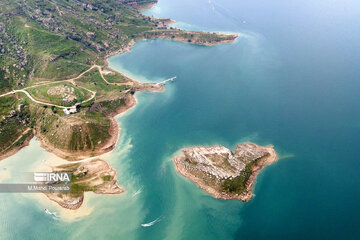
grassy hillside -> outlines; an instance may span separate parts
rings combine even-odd
[[[177,29],[169,29],[163,24],[166,19],[155,19],[143,15],[131,6],[147,4],[153,0],[126,1],[112,0],[26,0],[1,0],[0,5],[0,74],[1,78],[0,85],[0,92],[13,88],[19,88],[30,85],[39,80],[58,80],[73,76],[83,71],[93,64],[104,65],[104,57],[111,53],[123,48],[128,45],[131,40],[149,38],[164,37],[187,40],[191,42],[202,44],[211,41],[225,39],[229,36],[197,32],[188,32]]]
[[[0,113],[0,152],[7,152],[13,148],[21,146],[25,141],[27,139],[32,136],[32,132],[33,124],[30,114],[29,103],[27,99],[24,94],[18,94],[0,98],[0,106],[1,104]]]
[[[44,102],[51,103],[62,106],[71,106],[77,103],[79,103],[91,97],[91,93],[84,89],[73,85],[67,82],[57,83],[35,87],[27,90],[35,99],[40,100]]]
[[[199,44],[211,44],[231,40],[234,36],[184,31],[167,27],[166,23],[168,19],[155,19],[141,14],[139,9],[157,0],[18,0],[0,0],[0,94],[19,89],[25,91],[42,104],[33,102],[22,93],[0,97],[0,154],[10,150],[35,134],[48,144],[67,151],[95,151],[109,138],[110,116],[117,108],[125,105],[126,94],[132,94],[136,91],[137,83],[125,84],[131,80],[106,68],[106,57],[127,47],[136,40],[151,38],[165,38]],[[62,107],[68,108],[85,100],[90,100],[76,107],[70,116]],[[95,68],[78,78],[75,77],[97,64],[104,71],[103,75]],[[46,104],[54,104],[61,107],[51,106]],[[91,91],[96,92],[94,99]],[[25,106],[18,110],[19,105]]]

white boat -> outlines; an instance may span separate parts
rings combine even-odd
[[[153,221],[149,222],[150,223],[141,224],[142,227],[148,227],[152,226],[158,222],[161,221],[161,217],[159,217]]]
[[[56,212],[53,212],[53,213],[48,210],[49,209],[44,209],[44,210],[47,215],[51,215],[55,217],[57,217]]]
[[[45,213],[49,215],[53,215],[52,214],[48,209],[44,209]]]

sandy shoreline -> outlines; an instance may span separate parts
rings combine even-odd
[[[118,142],[120,131],[119,125],[115,119],[118,116],[124,113],[135,106],[137,102],[136,98],[133,94],[129,93],[126,96],[126,105],[120,107],[107,116],[110,121],[109,133],[110,137],[95,151],[79,151],[75,152],[62,150],[55,147],[51,144],[40,134],[35,133],[36,139],[41,142],[41,147],[68,162],[72,162],[68,160],[80,160],[89,158],[98,157],[113,150]],[[156,91],[160,92],[164,91],[164,87],[155,83],[145,84],[137,81],[128,77],[124,74],[114,69],[109,67],[108,58],[114,55],[130,52],[132,47],[136,44],[136,42],[141,40],[152,39],[152,37],[144,38],[133,39],[124,46],[118,50],[107,54],[104,58],[105,66],[112,71],[117,72],[136,84],[135,91]],[[179,37],[172,38],[168,35],[158,35],[153,38],[160,38],[177,41],[181,41],[186,43],[203,45],[207,46],[211,46],[234,41],[237,37],[237,36],[229,40],[215,41],[207,43],[188,42],[188,39]],[[0,160],[4,159],[17,153],[22,148],[28,145],[33,136],[30,137],[23,144],[0,156]],[[169,20],[164,20],[163,25],[167,27],[174,23],[174,20],[168,19]],[[147,9],[152,7],[157,3],[151,3],[144,8],[143,6],[141,10]],[[83,198],[78,206],[74,210],[78,209],[82,204],[85,198]],[[223,33],[214,33],[218,35]],[[50,199],[55,202],[60,203],[52,199]],[[86,213],[86,214],[90,214],[91,211]]]
[[[223,192],[219,192],[219,191],[207,185],[204,180],[198,177],[191,174],[186,171],[184,163],[183,163],[186,158],[185,156],[181,156],[175,157],[173,159],[176,171],[186,178],[190,180],[195,183],[198,187],[202,189],[207,193],[218,199],[222,199],[226,200],[233,199],[237,199],[242,201],[247,202],[251,200],[253,196],[253,188],[256,181],[256,176],[260,173],[262,169],[278,160],[278,156],[275,151],[273,146],[256,146],[260,149],[268,151],[269,155],[257,160],[255,164],[251,166],[252,172],[249,178],[245,183],[246,187],[246,191],[240,194],[232,194]]]
[[[94,207],[89,205],[89,201],[95,196],[95,193],[90,192],[86,192],[84,198],[84,200],[81,206],[81,207],[76,210],[72,210],[61,206],[55,201],[50,200],[45,194],[24,194],[24,197],[26,197],[36,202],[40,211],[43,211],[45,207],[46,208],[56,212],[58,217],[63,221],[72,222],[77,221],[83,218],[84,217],[89,216],[95,209]]]

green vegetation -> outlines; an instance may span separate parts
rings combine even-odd
[[[114,175],[112,175],[111,170],[105,162],[101,160],[97,159],[86,162],[82,163],[69,164],[58,166],[56,167],[56,171],[63,172],[71,172],[71,178],[69,183],[70,185],[70,194],[74,197],[82,195],[84,192],[91,191],[101,190],[105,184],[109,182],[114,180]],[[57,184],[65,184],[62,182],[57,182]]]
[[[104,74],[104,77],[108,82],[113,83],[119,83],[126,82],[127,80],[127,78],[121,74],[120,74],[116,72],[109,72],[108,74]]]
[[[107,115],[112,113],[118,109],[119,107],[126,106],[125,100],[124,98],[120,98],[122,99],[111,100],[99,102],[92,105],[90,111],[97,112]]]
[[[188,158],[186,158],[185,161],[192,165],[196,166],[197,164],[198,166],[198,162],[194,161],[192,161]]]
[[[7,96],[7,97],[0,98],[0,104],[1,106],[0,111],[0,115],[4,117],[7,115],[9,115],[11,111],[16,109],[16,104],[17,106],[18,101],[15,97],[11,96]]]
[[[64,81],[78,76],[95,64],[105,68],[105,58],[110,55],[126,47],[135,40],[150,38],[167,38],[201,44],[228,39],[232,36],[197,32],[188,32],[177,29],[167,28],[165,22],[169,19],[157,19],[142,15],[139,11],[139,7],[156,2],[156,0],[105,0],[1,0],[0,8],[0,94],[17,89],[26,89],[36,100],[46,103],[67,107],[72,106],[89,98],[93,94],[85,89],[97,92],[95,98],[78,106],[70,115],[61,108],[43,104],[38,104],[28,100],[24,94],[17,94],[20,98],[16,99],[11,96],[0,97],[0,148],[1,152],[7,151],[15,146],[19,146],[32,136],[32,131],[46,142],[57,148],[68,151],[97,151],[109,137],[110,120],[107,118],[118,108],[125,105],[126,92],[134,93],[137,89],[131,85],[115,84],[130,81],[125,77],[115,71],[104,75],[105,82],[98,70],[94,69],[75,81],[76,86]],[[26,106],[19,111],[15,109],[22,102]]]
[[[4,153],[8,151],[13,147],[18,147],[22,145],[26,139],[32,138],[32,123],[31,121],[29,107],[25,97],[20,94],[17,99],[13,96],[9,96],[0,98],[0,103],[2,107],[0,109],[0,152]]]
[[[166,30],[162,29],[159,29],[155,30],[149,31],[142,33],[142,37],[146,39],[153,38],[163,38],[177,40],[195,44],[206,45],[217,44],[225,41],[232,41],[237,37],[234,35],[221,34],[211,33],[207,33],[191,31],[185,31],[178,29],[168,29]]]
[[[24,29],[28,34],[31,45],[29,45],[29,53],[36,59],[36,63],[34,65],[34,78],[57,79],[63,79],[67,77],[76,75],[85,70],[91,65],[91,59],[96,59],[96,55],[88,49],[84,48],[80,43],[62,36],[46,31],[30,27]]]
[[[132,0],[125,0],[127,1],[123,1],[127,3],[132,3],[136,2],[136,4],[141,6],[143,5],[152,4],[157,2],[157,0],[134,0],[136,1]]]
[[[112,180],[112,176],[108,175],[102,177],[103,181],[107,182],[105,181],[111,181]]]
[[[80,195],[87,191],[93,191],[97,188],[86,185],[82,184],[71,184],[70,193],[72,195],[76,195],[74,196]]]
[[[79,79],[75,82],[80,86],[81,86],[85,88],[96,92],[96,100],[99,101],[107,100],[112,99],[116,99],[122,96],[121,92],[127,89],[129,89],[129,86],[123,85],[118,86],[114,85],[107,84],[102,78],[100,74],[97,70],[94,69],[85,74]]]
[[[105,142],[110,135],[109,133],[110,121],[104,113],[94,113],[90,111],[90,107],[81,109],[78,113],[65,116],[62,116],[57,113],[55,113],[49,108],[45,108],[33,107],[32,109],[34,113],[33,116],[37,124],[37,131],[39,135],[47,139],[50,144],[60,149],[67,151],[94,151]]]
[[[60,149],[68,151],[96,151],[96,149],[105,143],[110,136],[109,130],[110,126],[110,121],[107,117],[119,108],[126,105],[125,100],[125,96],[120,92],[127,86],[117,86],[107,85],[101,77],[97,70],[93,70],[80,79],[79,83],[101,94],[96,101],[92,101],[85,104],[80,104],[77,114],[64,115],[63,110],[55,107],[46,107],[33,104],[31,106],[32,117],[36,123],[36,129],[39,135],[45,138],[52,145]],[[38,90],[37,98],[40,93],[48,93],[50,86],[63,86],[61,82],[55,84],[38,87],[43,91]]]
[[[54,104],[62,106],[70,106],[88,99],[91,97],[91,93],[85,89],[77,87],[67,82],[57,83],[46,85],[31,88],[27,90],[34,98],[40,101]]]
[[[250,176],[252,172],[251,167],[251,165],[255,163],[256,162],[252,162],[252,163],[247,164],[245,170],[240,173],[240,175],[232,179],[224,179],[222,183],[222,190],[227,192],[234,193],[234,192],[239,193],[246,191],[246,187],[245,185]]]
[[[37,80],[61,80],[78,74],[94,64],[105,65],[104,57],[127,46],[132,39],[159,38],[180,38],[184,41],[204,44],[210,41],[219,41],[234,38],[230,36],[197,32],[188,32],[177,29],[167,29],[163,22],[168,19],[157,19],[149,17],[143,15],[133,7],[145,5],[156,1],[152,0],[122,1],[110,0],[106,1],[96,0],[5,0],[0,2],[0,18],[0,73],[0,93],[6,89],[17,88],[30,85]]]

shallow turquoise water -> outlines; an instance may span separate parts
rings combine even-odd
[[[128,191],[120,196],[89,196],[84,208],[93,208],[91,215],[70,221],[50,218],[43,213],[44,205],[53,211],[61,211],[55,206],[43,200],[40,205],[34,198],[23,195],[0,195],[0,239],[59,239],[310,239],[359,239],[360,229],[359,153],[357,144],[360,134],[360,67],[360,4],[355,1],[342,1],[326,0],[316,3],[312,1],[289,1],[181,0],[160,0],[158,6],[144,13],[160,17],[170,17],[176,20],[179,27],[198,30],[240,32],[240,38],[234,43],[211,47],[199,46],[165,40],[151,40],[138,42],[130,53],[112,57],[109,62],[111,66],[143,81],[158,81],[177,75],[176,83],[167,85],[164,93],[143,92],[137,93],[138,105],[118,120],[121,126],[120,141],[115,151],[105,158],[118,170],[118,180]],[[231,148],[243,141],[251,141],[261,144],[273,144],[282,157],[278,162],[266,168],[257,179],[254,199],[248,203],[212,199],[193,184],[175,172],[171,158],[181,147],[192,145],[222,144]],[[7,167],[12,176],[6,181],[13,181],[17,172],[30,171],[51,155],[42,150],[37,142],[33,141],[30,146],[7,160],[0,162],[0,169]],[[160,217],[161,221],[149,228],[142,228],[139,224],[150,222]],[[132,199],[130,195],[139,189],[143,192]]]

